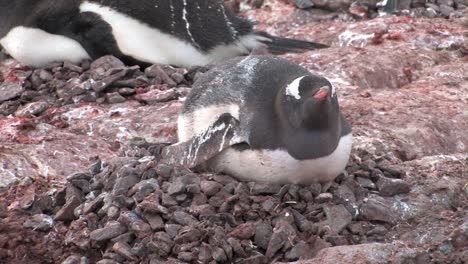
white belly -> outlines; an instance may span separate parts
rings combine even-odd
[[[308,160],[297,160],[290,156],[287,152],[277,150],[273,151],[269,150],[257,151],[251,150],[237,151],[231,148],[225,150],[210,161],[209,166],[216,171],[228,174],[245,181],[256,181],[286,183],[294,183],[327,182],[331,181],[344,170],[348,161],[351,149],[352,141],[352,135],[350,134],[341,138],[340,142],[334,152],[327,156],[316,159]]]
[[[96,3],[85,2],[80,5],[80,12],[92,12],[97,14],[112,27],[114,37],[121,52],[142,61],[153,63],[171,64],[181,66],[185,66],[204,65],[218,59],[226,58],[249,52],[245,45],[256,45],[256,42],[252,42],[252,36],[247,36],[237,43],[230,45],[221,45],[216,47],[208,53],[201,52],[189,43],[172,36],[117,11],[109,7],[103,6]],[[190,36],[190,27],[186,27]]]
[[[89,58],[89,56],[83,47],[75,40],[59,35],[50,34],[40,29],[19,26],[10,30],[8,34],[0,40],[0,43],[10,55],[24,65],[35,67],[41,67],[51,62],[58,61],[63,61],[67,60],[73,63],[79,63],[81,60]]]

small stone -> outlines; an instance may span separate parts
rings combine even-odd
[[[126,195],[130,196],[134,196],[133,197],[137,202],[141,202],[145,197],[155,191],[159,186],[159,184],[157,180],[153,178],[150,179],[141,181],[133,186]]]
[[[359,213],[360,211],[359,217],[360,219],[370,221],[380,221],[390,223],[394,223],[396,218],[392,215],[391,206],[385,203],[382,198],[378,199],[371,196],[367,201],[360,206]]]
[[[81,204],[81,200],[78,197],[74,196],[70,198],[69,198],[66,203],[56,214],[54,219],[57,221],[65,221],[74,220],[75,218],[74,210]]]
[[[242,240],[243,239],[250,239],[255,233],[255,224],[252,222],[246,222],[248,223],[241,224],[239,225],[231,231],[229,235],[231,236]]]
[[[173,220],[177,223],[184,226],[190,225],[196,223],[197,221],[194,217],[187,213],[182,211],[177,211],[173,213]]]
[[[118,195],[125,194],[127,193],[129,189],[139,182],[139,178],[135,175],[131,175],[127,176],[120,178],[117,179],[113,188],[112,194],[116,196]]]
[[[445,17],[449,17],[451,13],[455,11],[455,9],[453,7],[443,4],[441,6],[440,4],[440,9],[441,15]]]
[[[90,233],[90,239],[96,241],[104,241],[109,240],[118,236],[126,232],[127,228],[123,225],[120,223],[116,221],[110,221],[106,223],[105,227],[98,229],[95,230]]]
[[[172,248],[174,244],[173,240],[171,239],[167,233],[163,232],[158,232],[153,234],[151,241],[147,244],[148,249],[158,255],[162,257],[166,256],[170,253]]]
[[[376,184],[377,187],[380,193],[385,196],[391,196],[399,194],[404,194],[409,192],[411,188],[409,184],[404,181],[400,179],[393,179],[385,177],[380,177]]]
[[[19,84],[17,83],[13,83],[5,82],[0,84],[0,103],[14,98],[18,97],[23,93],[25,89]]]
[[[276,224],[274,230],[273,228],[273,233],[269,242],[268,245],[265,256],[270,259],[282,248],[287,248],[291,246],[291,241],[295,240],[296,232],[289,222],[283,220],[279,220]]]
[[[62,262],[60,263],[63,264],[89,264],[89,261],[87,257],[81,257],[77,255],[72,255],[70,256]]]
[[[190,227],[185,227],[179,230],[179,234],[176,236],[174,240],[176,244],[185,244],[201,240],[202,234],[199,229],[194,229]]]
[[[308,243],[307,243],[303,241],[299,241],[296,245],[294,245],[292,249],[288,252],[285,255],[285,259],[288,261],[294,261],[299,259],[300,258],[307,259],[307,256],[310,255],[311,249]]]
[[[136,90],[132,88],[120,88],[118,91],[118,92],[120,95],[127,96],[132,95],[136,93]]]
[[[137,94],[135,97],[136,100],[150,104],[166,102],[173,100],[177,98],[177,94],[175,89],[169,89],[164,91],[156,90],[158,89],[154,89],[142,94]]]
[[[315,202],[320,203],[325,203],[329,202],[333,200],[333,195],[330,193],[323,193],[319,194],[315,199]]]
[[[185,262],[189,262],[190,263],[191,261],[195,259],[195,254],[191,252],[180,252],[177,257],[180,260]]]
[[[21,107],[15,112],[15,116],[22,117],[26,117],[30,116],[37,115],[43,112],[47,109],[48,105],[46,102],[42,102],[38,101],[40,102],[34,102],[24,105],[26,106]]]
[[[181,225],[175,224],[166,224],[164,227],[165,232],[169,235],[171,239],[174,239],[178,233],[181,227]]]
[[[113,104],[125,102],[126,99],[120,93],[116,92],[112,93],[107,93],[106,95],[106,99],[109,104]]]
[[[26,228],[30,228],[34,230],[45,231],[47,231],[51,229],[54,223],[53,219],[49,215],[41,214],[36,214],[26,221],[23,225]]]
[[[252,182],[248,184],[252,195],[270,195],[275,194],[279,192],[281,188],[281,185],[277,184],[268,183]]]
[[[213,249],[212,255],[213,259],[219,263],[223,263],[227,261],[227,257],[225,251],[221,248],[217,247]]]
[[[254,241],[256,245],[260,248],[265,250],[268,248],[268,244],[273,233],[273,229],[270,224],[267,223],[262,221],[262,222],[256,224],[255,227],[255,234]]]
[[[374,183],[369,179],[367,178],[357,177],[356,179],[357,181],[362,187],[370,189],[376,189],[376,187]]]
[[[144,214],[144,217],[148,223],[149,223],[152,230],[155,231],[160,231],[164,230],[165,224],[164,226],[164,222],[161,216],[147,213],[148,214]]]
[[[318,183],[314,183],[309,186],[309,189],[313,196],[316,197],[320,195],[321,194],[321,190],[322,188],[321,184]]]
[[[214,181],[203,180],[200,184],[201,190],[204,194],[208,196],[212,196],[219,192],[223,186],[219,183]]]
[[[310,0],[288,0],[292,3],[297,7],[301,9],[304,9],[309,8],[314,6],[314,3]]]
[[[101,57],[93,61],[90,66],[90,70],[94,72],[103,74],[109,70],[113,68],[120,68],[125,67],[125,64],[117,58],[113,56],[109,55],[108,55]]]
[[[345,206],[340,204],[328,207],[330,206],[325,206],[324,209],[327,218],[326,223],[331,229],[334,234],[337,234],[352,222],[352,216],[349,212],[345,207]]]
[[[95,212],[100,209],[103,206],[104,202],[104,198],[109,194],[105,193],[101,193],[100,195],[91,201],[84,204],[83,213],[86,214],[93,212]]]
[[[386,227],[382,225],[376,225],[373,229],[369,230],[366,234],[367,236],[376,235],[384,235],[388,233],[388,231]]]
[[[121,242],[117,242],[112,246],[112,250],[116,253],[125,258],[128,260],[135,260],[136,258],[134,254],[132,252],[131,248],[128,244]]]
[[[135,213],[131,211],[126,211],[121,213],[118,221],[124,224],[128,227],[129,230],[133,231],[138,234],[139,233],[146,233],[151,231],[151,228],[149,224],[144,221]]]

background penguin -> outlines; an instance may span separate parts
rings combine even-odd
[[[263,32],[254,31],[252,22],[236,16],[218,0],[66,0],[0,0],[0,44],[15,58],[25,65],[39,67],[53,61],[69,60],[76,63],[83,59],[111,54],[121,59],[127,64],[138,64],[142,66],[157,63],[185,66],[204,65],[213,61],[248,53],[265,45],[271,53],[295,52],[326,47],[325,45],[304,41],[275,37]]]
[[[215,67],[202,75],[195,83],[185,102],[178,120],[178,131],[179,143],[165,149],[164,156],[175,162],[192,168],[206,161],[206,165],[215,171],[227,173],[242,180],[255,181],[303,183],[312,182],[329,182],[345,169],[351,151],[352,139],[350,127],[340,111],[335,90],[327,79],[312,74],[305,69],[284,59],[272,56],[250,56],[243,58],[236,58]],[[173,153],[182,153],[178,158]]]

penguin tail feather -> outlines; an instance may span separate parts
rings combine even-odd
[[[273,54],[294,53],[305,52],[303,51],[319,49],[330,47],[328,45],[312,42],[302,40],[287,38],[273,36],[265,32],[256,32],[257,37],[258,41],[259,41],[267,46],[269,52]]]

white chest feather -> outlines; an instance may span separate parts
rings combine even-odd
[[[297,160],[290,156],[287,152],[278,150],[260,150],[262,151],[251,150],[237,151],[231,148],[225,150],[211,160],[209,166],[216,171],[223,172],[245,181],[262,181],[267,182],[290,183],[327,182],[334,180],[345,168],[349,158],[352,142],[352,134],[342,137],[334,152],[327,156],[315,159],[307,160]]]
[[[29,66],[40,67],[54,61],[62,61],[66,60],[77,63],[84,59],[89,58],[89,56],[82,46],[75,40],[59,35],[50,34],[40,29],[18,26],[9,31],[9,32],[4,38],[0,39],[0,43],[10,55],[23,64]]]
[[[103,6],[96,3],[85,2],[80,5],[80,12],[92,12],[97,14],[113,28],[113,35],[121,52],[140,60],[153,63],[171,64],[181,66],[203,65],[215,60],[234,56],[248,51],[241,42],[230,45],[221,45],[216,47],[208,53],[201,52],[190,43],[163,32],[115,10],[109,7]],[[186,28],[188,36],[193,40],[193,36],[190,25],[186,18],[186,13],[182,13],[187,24]]]

